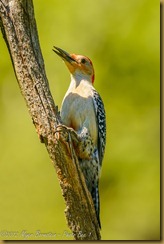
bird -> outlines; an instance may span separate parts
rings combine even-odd
[[[91,194],[99,227],[101,230],[100,213],[99,184],[100,173],[104,156],[105,149],[106,143],[106,115],[103,101],[102,101],[101,97],[94,87],[95,75],[94,68],[91,60],[87,57],[82,55],[70,54],[58,47],[54,46],[53,51],[60,57],[61,57],[70,72],[71,80],[69,87],[63,99],[60,112],[61,118],[62,123],[66,126],[73,129],[77,134],[81,142],[77,150],[77,154],[80,166],[85,179],[86,183],[88,189]]]

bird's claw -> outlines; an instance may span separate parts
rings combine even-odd
[[[62,124],[60,124],[56,126],[55,133],[59,132],[63,132],[65,129],[65,131],[68,130],[68,127]]]
[[[74,130],[73,129],[62,124],[58,125],[56,127],[55,133],[59,133],[60,138],[65,141],[68,142],[70,141],[70,137],[71,135],[71,139],[73,140],[73,143],[77,144],[79,140],[78,137],[78,136]]]

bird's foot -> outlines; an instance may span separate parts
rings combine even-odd
[[[81,134],[77,134],[75,130],[62,124],[58,125],[56,128],[55,134],[56,132],[59,139],[71,145],[71,143],[72,143],[75,149],[77,156],[82,159],[87,159],[87,160],[91,159],[93,155],[94,149],[93,141],[88,132],[83,131]]]
[[[77,144],[79,141],[78,135],[77,134],[73,129],[62,124],[56,126],[56,130],[55,133],[58,133],[60,139],[67,142],[70,142],[70,136],[73,142],[73,144]]]

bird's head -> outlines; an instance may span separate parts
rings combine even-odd
[[[63,50],[59,48],[54,46],[54,47],[53,51],[59,56],[61,57],[67,66],[70,72],[73,76],[78,76],[82,78],[85,77],[93,84],[94,82],[94,70],[93,65],[91,61],[88,57],[80,55],[72,54],[70,54]]]

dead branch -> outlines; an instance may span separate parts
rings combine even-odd
[[[79,167],[79,163],[71,142],[71,135],[69,131],[59,132],[55,129],[61,122],[58,110],[54,102],[50,91],[48,82],[45,71],[43,58],[40,48],[36,24],[34,14],[33,4],[32,0],[0,0],[0,24],[3,36],[10,54],[16,77],[22,94],[24,98],[33,122],[40,139],[45,145],[56,170],[66,205],[66,210],[65,212],[68,225],[72,232],[76,240],[99,240],[101,238],[92,200],[90,194],[87,189],[84,178]],[[69,139],[68,142],[65,138]]]

